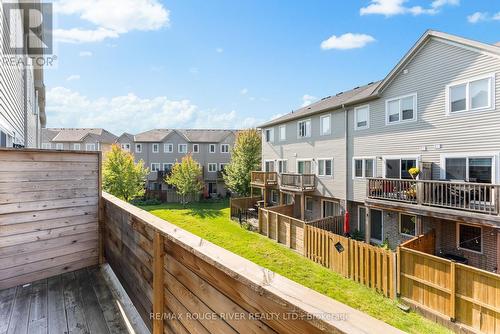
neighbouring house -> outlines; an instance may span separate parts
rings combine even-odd
[[[28,34],[33,32],[27,24],[22,24],[22,18],[18,21],[12,20],[7,24],[2,24],[4,38],[1,39],[0,56],[3,60],[0,64],[0,147],[18,147],[39,148],[41,141],[41,128],[45,127],[46,122],[45,105],[45,90],[42,65],[33,66],[33,59],[36,55],[30,54],[26,44],[23,51],[14,55],[18,59],[14,62],[5,61],[14,56],[8,52],[11,40],[23,40]],[[22,4],[17,1],[13,1],[8,6],[19,6],[19,9],[24,9]],[[43,39],[42,26],[37,31],[37,38]],[[4,7],[0,5],[0,16],[5,21]]]
[[[310,105],[263,124],[262,170],[252,173],[252,187],[262,189],[266,206],[294,203],[294,217],[306,221],[349,213],[350,232],[357,231],[368,242],[381,244],[386,241],[392,249],[404,241],[434,229],[436,237],[435,254],[493,272],[499,272],[500,261],[500,47],[436,31],[427,31],[383,80],[364,85],[326,97]],[[414,179],[408,172],[413,167],[419,168],[420,174]]]
[[[228,192],[222,177],[223,168],[230,162],[231,153],[235,140],[236,130],[176,129],[153,129],[133,136],[125,133],[118,138],[116,142],[124,149],[133,153],[136,161],[143,160],[150,172],[147,183],[147,190],[166,191],[173,190],[164,181],[165,176],[169,174],[175,162],[180,162],[185,155],[190,154],[203,167],[204,197],[214,197],[226,196]]]
[[[115,143],[117,136],[104,129],[98,128],[46,128],[42,130],[42,148],[45,149],[68,150],[102,151],[104,153],[110,150],[111,146]]]

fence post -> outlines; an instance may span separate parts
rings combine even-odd
[[[258,230],[259,234],[262,234],[262,217],[261,208],[256,209],[258,210]]]
[[[396,295],[399,297],[401,293],[400,290],[401,271],[401,259],[400,246],[397,247],[396,256]]]
[[[391,269],[392,281],[391,279],[392,285],[391,283],[390,297],[391,299],[395,299],[397,286],[398,276],[397,254],[396,253],[391,251]]]
[[[309,258],[309,253],[308,246],[309,248],[308,241],[309,243],[308,236],[308,225],[303,222],[303,255],[307,258]]]
[[[275,228],[276,230],[276,240],[279,244],[279,235],[280,219],[281,215],[277,213],[275,214],[276,216]]]
[[[164,329],[163,324],[164,302],[164,258],[165,254],[164,249],[164,237],[159,231],[155,231],[153,243],[153,315],[154,313],[153,321],[153,334],[162,334]]]
[[[450,319],[453,323],[455,320],[455,303],[456,297],[455,299],[456,285],[456,274],[455,276],[456,270],[456,266],[455,262],[451,261],[450,274]]]

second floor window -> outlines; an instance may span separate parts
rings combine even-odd
[[[130,152],[130,144],[128,143],[122,143],[121,145],[121,149],[128,152],[129,150]]]
[[[279,140],[281,141],[285,141],[286,139],[286,127],[287,126],[283,125],[279,127]]]
[[[409,169],[417,166],[417,159],[408,159],[403,158],[399,159],[385,159],[385,178],[406,179],[413,179],[409,173]]]
[[[80,143],[77,143],[73,144],[73,149],[76,150],[80,150],[81,148],[81,147]]]
[[[489,75],[489,76],[449,85],[447,88],[447,108],[449,113],[453,113],[457,112],[487,109],[492,107],[494,98],[492,93],[493,89],[494,75]]]
[[[318,159],[318,176],[333,176],[333,160],[331,159]]]
[[[171,143],[165,143],[164,146],[164,153],[173,153],[174,149],[174,145]]]
[[[216,153],[216,144],[209,144],[209,153]]]
[[[142,153],[142,144],[136,144],[135,147],[135,152],[138,153]]]
[[[166,172],[171,172],[172,168],[173,168],[173,164],[171,163],[164,163],[163,166],[163,170]]]
[[[322,136],[331,134],[331,116],[329,115],[325,115],[320,117],[320,133]]]
[[[51,143],[42,143],[42,149],[51,149]]]
[[[159,153],[159,144],[155,143],[153,144],[152,145],[152,152],[155,153]]]
[[[221,149],[221,153],[229,153],[229,144],[221,144],[220,151]]]
[[[178,153],[187,153],[188,149],[188,145],[186,144],[179,144],[178,147]]]
[[[216,172],[217,170],[217,164],[215,163],[209,163],[208,166],[208,171],[211,172]]]
[[[57,151],[58,150],[62,150],[63,148],[63,144],[61,143],[57,143],[56,146]]]
[[[96,149],[96,145],[93,143],[87,143],[86,146],[86,150],[89,151],[95,151]]]
[[[283,173],[287,173],[287,160],[278,160],[278,171],[280,174]]]
[[[274,129],[270,128],[272,129],[266,129],[264,135],[265,133],[265,141],[268,142],[274,142]]]
[[[354,178],[367,178],[374,177],[375,173],[375,160],[372,158],[354,158],[353,167]]]
[[[199,144],[193,144],[193,153],[199,153]]]
[[[265,170],[263,171],[270,172],[274,172],[275,170],[275,168],[274,161],[270,160],[269,161],[265,161],[265,166],[264,164]]]
[[[152,172],[159,171],[160,169],[160,163],[151,163],[151,170]]]
[[[370,106],[366,105],[364,106],[356,107],[354,110],[354,114],[355,130],[369,129],[369,107]]]
[[[311,136],[311,120],[302,120],[304,121],[299,121],[297,127],[298,125],[298,137],[301,138],[306,138]]]
[[[416,94],[414,94],[405,96],[392,99],[386,101],[386,124],[391,124],[403,122],[416,120],[417,106],[417,98]]]
[[[220,163],[219,167],[220,165],[219,169],[221,172],[224,171],[225,168],[227,164],[225,163]]]

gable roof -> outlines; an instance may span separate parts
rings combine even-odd
[[[91,135],[98,141],[104,143],[112,143],[116,140],[116,136],[110,132],[104,129],[100,128],[43,128],[42,131],[42,138],[52,142],[80,142],[84,140],[87,136]]]
[[[134,141],[139,142],[160,142],[164,140],[173,130],[171,129],[153,129],[135,135],[134,137]]]
[[[500,42],[494,45],[492,45],[461,37],[433,30],[427,30],[383,80],[360,87],[331,96],[322,99],[306,107],[301,108],[285,115],[269,121],[259,126],[259,128],[272,126],[281,123],[305,117],[330,110],[334,110],[346,106],[356,104],[378,98],[387,86],[392,82],[395,77],[413,58],[425,45],[431,38],[443,42],[477,52],[484,53],[500,58]]]
[[[183,135],[189,142],[219,142],[223,140],[228,136],[235,133],[233,130],[205,129],[181,129],[176,131]]]
[[[132,141],[134,141],[134,135],[129,133],[124,132],[124,133],[120,135],[120,136],[116,138],[115,142],[117,142],[122,139],[126,139]]]

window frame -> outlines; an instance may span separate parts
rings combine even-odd
[[[135,146],[135,152],[138,153],[142,153],[142,143],[136,143]]]
[[[385,100],[385,119],[386,125],[392,125],[406,123],[416,122],[418,119],[418,96],[416,92],[415,93],[403,95],[388,99]],[[403,120],[403,111],[401,105],[402,100],[409,97],[413,97],[413,119]],[[399,101],[399,120],[394,122],[389,122],[389,110],[388,106],[390,102],[394,102],[395,101]]]
[[[466,159],[466,182],[469,182],[469,158],[492,158],[492,173],[491,177],[492,181],[492,184],[495,184],[500,177],[497,170],[498,169],[499,153],[497,152],[465,152],[463,153],[444,153],[440,155],[440,167],[441,165],[440,174],[440,178],[444,180],[446,179],[446,159],[451,158],[462,158]]]
[[[192,147],[192,152],[195,153],[199,153],[199,144],[195,143],[197,144],[193,144]]]
[[[152,153],[156,153],[155,154],[159,153],[160,149],[159,148],[159,143],[152,143]],[[155,148],[156,146],[156,150],[155,152]]]
[[[273,189],[271,191],[271,202],[274,204],[279,204],[279,195],[277,190]],[[274,194],[276,194],[277,198],[275,199],[277,199],[275,202],[274,198]]]
[[[211,142],[208,146],[208,153],[213,154],[215,154],[217,152],[216,148],[216,144],[212,143]],[[212,148],[213,146],[213,150],[212,152]]]
[[[330,158],[317,158],[316,169],[316,173],[318,177],[325,178],[333,178],[334,174],[334,161],[333,157],[328,157]],[[326,161],[331,161],[331,175],[324,174],[320,174],[320,165],[321,161],[325,161],[324,171],[326,171]]]
[[[417,228],[417,215],[407,214],[399,212],[398,219],[399,230],[399,234],[403,236],[412,238],[418,235]],[[402,219],[401,219],[403,215],[405,216],[409,216],[414,217],[414,221],[415,229],[414,227],[415,233],[414,235],[403,233],[401,229],[401,225]]]
[[[96,144],[94,143],[86,143],[85,148],[86,151],[96,151]],[[88,148],[91,144],[93,147],[93,149],[89,150]]]
[[[496,102],[496,94],[495,90],[496,86],[496,73],[490,73],[478,76],[477,76],[462,80],[453,82],[447,85],[445,89],[445,112],[447,116],[459,115],[463,113],[473,112],[490,111],[495,110]],[[486,107],[475,108],[471,108],[470,85],[473,82],[478,81],[484,79],[490,79],[489,84],[489,92],[488,99],[489,105]],[[451,111],[451,88],[462,85],[465,84],[466,88],[466,109],[458,111]]]
[[[304,210],[308,212],[313,212],[314,210],[314,200],[312,196],[305,196],[304,203]],[[307,204],[308,202],[309,199],[311,202],[311,207],[309,210]]]
[[[262,165],[262,171],[267,172],[276,172],[276,161],[272,159],[265,159],[263,164]],[[267,171],[266,170],[266,166],[268,162],[272,162],[273,164],[273,170]]]
[[[165,166],[169,165],[171,166],[170,169],[171,171],[173,168],[174,163],[164,163],[162,164],[163,168],[163,171],[165,171]]]
[[[157,162],[152,162],[151,165],[151,170],[149,171],[154,172],[156,171],[156,172],[161,170],[161,163]],[[158,169],[156,170],[153,169],[154,164],[155,165],[158,165]]]
[[[286,141],[286,125],[282,125],[280,126],[279,127],[279,141]],[[284,135],[282,138],[282,130],[284,130]]]
[[[287,173],[288,171],[288,159],[277,159],[276,162],[276,166],[278,167],[275,167],[276,171],[280,174]],[[286,167],[287,167],[285,171],[280,171],[280,163],[284,163],[282,162],[286,163]]]
[[[416,167],[420,169],[421,159],[421,155],[389,155],[385,156],[382,156],[382,178],[387,179],[386,174],[387,170],[386,165],[386,160],[395,160],[399,159],[400,161],[400,169],[399,167],[400,172],[399,179],[401,179],[401,160],[416,160]]]
[[[321,201],[320,207],[321,213],[321,218],[326,218],[324,214],[325,208],[325,203],[333,203],[333,205],[338,205],[338,206],[341,211],[340,202],[341,201],[335,200],[322,198]]]
[[[311,118],[309,118],[307,119],[298,120],[297,123],[297,137],[298,139],[309,138],[312,136],[312,123]],[[309,122],[309,132],[308,134],[307,132],[305,136],[300,136],[300,124],[304,122],[305,123],[306,123],[306,133],[307,131],[308,127],[307,126],[307,122]]]
[[[484,243],[483,230],[483,226],[479,225],[470,224],[458,222],[456,224],[456,243],[457,249],[466,251],[471,252],[477,254],[483,254],[484,252]],[[460,225],[470,226],[481,229],[480,230],[481,242],[481,250],[480,252],[466,248],[460,246]]]
[[[320,116],[320,136],[326,136],[331,135],[332,131],[332,119],[331,114],[327,114]],[[324,133],[323,124],[323,119],[325,118],[329,118],[329,128],[327,133]]]
[[[188,152],[188,144],[186,143],[179,143],[178,146],[178,153],[183,154],[187,154]],[[185,151],[181,151],[181,147],[185,147]]]
[[[221,173],[224,169],[229,163],[219,163],[219,171],[221,171]]]
[[[264,141],[268,143],[274,143],[274,128],[272,127],[273,128],[268,128],[264,129]],[[269,141],[267,135],[267,134],[269,130]]]
[[[79,143],[74,143],[73,146],[73,150],[76,150],[80,151],[81,149],[81,144]]]
[[[370,106],[369,104],[365,104],[365,105],[358,106],[354,108],[354,130],[356,131],[368,129],[370,128]],[[368,112],[367,120],[367,124],[364,126],[362,126],[358,127],[358,111],[361,109],[365,109],[363,108],[367,108]]]
[[[211,173],[217,172],[217,163],[208,163],[207,166],[207,171]],[[211,168],[209,167],[214,166],[215,166],[213,171],[212,169],[211,171]]]
[[[220,152],[223,154],[228,154],[230,153],[230,149],[229,144],[225,143],[224,144],[220,144]],[[224,153],[223,147],[227,147],[227,151],[225,152]]]
[[[56,143],[56,145],[55,149],[58,150],[63,150],[64,148],[64,144],[62,143]]]
[[[52,149],[52,147],[51,143],[42,143],[42,149]]]
[[[299,163],[302,162],[310,162],[311,164],[311,174],[314,174],[315,170],[314,161],[314,159],[310,158],[304,158],[300,159],[296,159],[296,173],[299,173]],[[308,174],[310,173],[306,173],[304,174]]]
[[[174,144],[172,143],[164,143],[164,153],[174,153]]]
[[[371,179],[376,177],[377,165],[377,161],[376,157],[370,156],[356,156],[352,158],[352,179],[356,179],[360,180],[365,179],[367,178],[366,173],[366,160],[373,160],[373,164],[372,173]],[[356,176],[355,169],[355,161],[357,160],[361,160],[362,162],[362,177]]]

